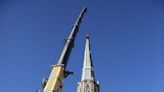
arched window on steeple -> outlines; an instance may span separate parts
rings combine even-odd
[[[90,92],[90,87],[88,83],[86,86],[86,92]]]

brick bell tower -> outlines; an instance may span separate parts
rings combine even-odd
[[[79,82],[78,83],[77,92],[100,92],[99,89],[99,82],[95,80],[94,71],[93,67],[92,58],[90,50],[90,45],[89,34],[87,31],[86,36],[86,43],[85,47],[84,60],[83,66],[82,73],[81,81]]]

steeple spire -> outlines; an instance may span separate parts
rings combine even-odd
[[[91,54],[90,49],[90,43],[89,36],[89,32],[87,32],[86,35],[86,43],[85,47],[84,60],[82,72],[82,76],[81,81],[86,80],[94,80],[94,72],[93,67]]]
[[[81,82],[78,82],[77,91],[78,92],[100,92],[99,89],[99,82],[95,80],[94,74],[94,70],[93,67],[91,54],[90,49],[90,45],[89,34],[87,31],[86,36],[86,42],[85,47],[84,60],[82,72]]]

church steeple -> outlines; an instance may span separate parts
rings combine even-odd
[[[90,43],[89,34],[87,31],[86,36],[86,42],[85,47],[84,60],[82,72],[81,82],[78,82],[77,92],[99,92],[99,82],[95,80],[94,73],[93,65],[92,60],[90,49]]]
[[[82,76],[81,81],[86,80],[94,80],[94,72],[93,67],[91,54],[90,49],[89,33],[87,31],[86,36],[86,43],[85,47],[84,60],[82,72]]]

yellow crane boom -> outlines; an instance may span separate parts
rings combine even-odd
[[[58,63],[57,64],[52,66],[52,70],[50,75],[48,79],[44,81],[43,86],[44,84],[43,89],[43,91],[37,91],[40,92],[61,92],[62,86],[62,82],[64,78],[68,76],[68,75],[72,73],[73,72],[70,72],[66,71],[66,67],[70,54],[74,44],[74,40],[78,31],[79,26],[81,22],[81,20],[85,12],[87,11],[87,7],[85,6],[82,10],[80,14],[74,24],[71,31],[70,35],[66,39],[64,47],[62,50],[62,52],[58,60]]]
[[[62,80],[64,79],[65,75],[64,76],[65,72],[64,67],[63,65],[55,65],[54,67],[53,65],[52,71],[47,82],[47,84],[46,84],[44,89],[43,92],[61,92],[62,84]]]

